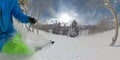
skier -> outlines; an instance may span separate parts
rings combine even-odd
[[[19,53],[24,53],[28,50],[27,47],[22,41],[20,34],[18,33],[17,32],[14,28],[13,25],[13,21],[12,16],[13,16],[21,22],[24,23],[30,23],[34,25],[37,21],[37,20],[31,17],[24,15],[20,8],[18,1],[19,0],[0,0],[0,52],[12,53],[16,53],[21,52]]]

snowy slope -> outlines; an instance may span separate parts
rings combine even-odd
[[[34,34],[29,32],[27,33],[26,34],[25,42],[30,46],[32,45],[36,46],[40,46],[42,44],[41,41],[46,41],[46,42],[50,40],[53,40],[57,43],[53,44],[55,45],[49,46],[41,50],[30,56],[26,56],[12,55],[0,54],[0,60],[120,60],[120,36],[118,39],[117,43],[114,47],[110,47],[109,45],[111,41],[111,37],[113,36],[113,32],[115,31],[110,31],[99,34],[98,34],[91,36],[80,36],[75,38],[71,38],[66,36],[56,35],[48,33],[41,31],[39,31],[40,35],[38,35],[34,33]],[[36,40],[32,40],[32,38],[36,38]],[[37,39],[36,37],[37,35]]]

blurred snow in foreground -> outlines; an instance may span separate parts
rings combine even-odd
[[[72,38],[65,36],[52,34],[41,31],[38,32],[41,34],[37,35],[36,33],[32,33],[27,31],[26,28],[20,27],[21,26],[15,28],[23,29],[24,33],[23,34],[26,44],[27,44],[31,47],[37,46],[41,46],[42,45],[50,40],[54,40],[56,43],[53,45],[45,48],[40,51],[39,51],[34,54],[30,56],[16,55],[12,55],[0,54],[0,60],[120,60],[120,37],[119,37],[117,42],[115,46],[113,47],[109,46],[109,45],[111,41],[112,36],[114,35],[113,30],[111,31],[106,32],[101,34],[97,34],[92,36],[81,36],[74,38]]]

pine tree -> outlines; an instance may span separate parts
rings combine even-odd
[[[77,20],[74,20],[71,25],[69,31],[68,35],[72,37],[75,37],[79,35],[79,30],[78,25],[76,21]]]

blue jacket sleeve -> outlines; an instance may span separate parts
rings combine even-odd
[[[18,5],[18,0],[13,0],[15,1],[13,5],[14,5],[12,9],[12,13],[14,17],[23,23],[28,23],[28,21],[29,17],[24,14],[23,13],[21,9],[20,8],[19,3]]]

